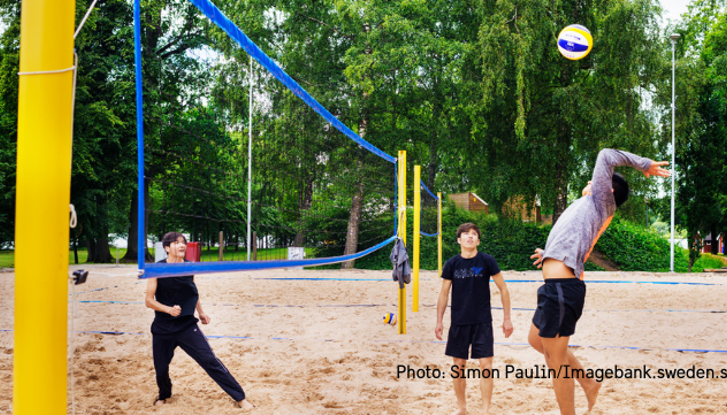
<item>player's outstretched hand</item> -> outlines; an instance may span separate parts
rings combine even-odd
[[[539,248],[535,248],[535,254],[530,257],[530,259],[536,259],[534,263],[532,264],[537,266],[537,268],[541,268],[543,259],[542,256],[543,250]]]
[[[670,171],[661,167],[661,166],[665,166],[670,163],[667,161],[662,161],[656,162],[652,161],[650,168],[646,171],[643,172],[647,178],[651,176],[664,177],[669,177],[671,173]]]

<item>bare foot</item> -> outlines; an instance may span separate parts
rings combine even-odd
[[[165,404],[166,402],[166,400],[158,399],[154,402],[154,406],[161,406]]]
[[[586,390],[584,387],[584,391],[586,395],[588,403],[588,412],[589,414],[596,403],[599,391],[603,383],[597,382],[593,382],[592,386]]]
[[[244,398],[243,400],[236,402],[237,406],[245,410],[250,410],[256,407]]]
[[[467,412],[465,408],[461,408],[451,415],[466,415]]]

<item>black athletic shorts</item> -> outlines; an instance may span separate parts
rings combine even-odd
[[[586,287],[584,282],[578,278],[565,278],[563,279],[546,279],[544,284],[537,290],[537,307],[532,322],[539,331],[539,336],[545,338],[565,337],[574,335],[576,324],[582,314],[586,292]]]
[[[445,353],[448,356],[464,359],[468,359],[470,345],[472,345],[471,356],[472,359],[488,358],[493,356],[494,341],[492,330],[492,322],[475,324],[465,325],[452,325],[450,328]]]

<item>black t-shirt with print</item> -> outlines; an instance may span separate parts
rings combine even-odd
[[[491,323],[492,319],[491,313],[490,292],[489,281],[491,276],[501,273],[499,267],[495,259],[490,255],[479,252],[472,258],[466,259],[459,255],[450,259],[445,263],[441,277],[452,281],[451,325],[460,325],[486,323]]]

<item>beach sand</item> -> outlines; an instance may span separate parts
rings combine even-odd
[[[389,271],[337,270],[275,270],[202,275],[195,277],[205,312],[211,316],[211,323],[203,327],[211,345],[217,355],[244,388],[249,400],[258,407],[253,414],[451,414],[457,407],[451,379],[452,359],[444,355],[445,344],[435,339],[436,304],[441,282],[434,271],[421,271],[419,313],[412,312],[412,285],[407,286],[406,335],[397,335],[397,328],[382,323],[383,314],[396,311],[398,291]],[[586,272],[587,292],[585,310],[570,344],[582,346],[571,349],[587,369],[648,369],[652,378],[605,379],[593,414],[727,414],[727,276],[716,274],[678,274]],[[93,266],[87,283],[76,287],[78,316],[73,319],[73,371],[76,414],[230,414],[242,412],[190,357],[178,348],[170,368],[174,394],[165,407],[152,407],[157,393],[151,351],[150,326],[154,313],[143,305],[146,283],[134,277],[134,267]],[[514,333],[508,340],[503,336],[501,301],[495,285],[491,282],[495,344],[494,368],[500,371],[494,382],[491,414],[559,414],[550,379],[515,376],[543,371],[544,358],[526,344],[542,273],[505,271],[512,300]],[[14,273],[0,273],[0,406],[0,413],[12,413],[13,315]],[[659,372],[692,369],[713,370],[714,379],[657,379]],[[477,379],[467,380],[468,411],[475,414],[482,409]],[[397,376],[399,365],[424,373],[429,368],[430,378]],[[576,389],[577,414],[585,413],[587,406],[582,390]],[[275,278],[327,278],[313,281]],[[673,349],[717,350],[722,352],[682,351]],[[449,326],[449,310],[445,316],[445,337]],[[439,378],[431,377],[435,368],[443,375]],[[666,284],[662,282],[686,282],[694,284]],[[467,368],[479,367],[472,360]]]

